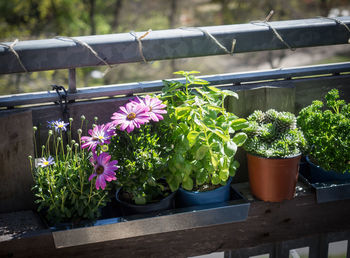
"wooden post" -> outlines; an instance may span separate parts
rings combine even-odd
[[[26,209],[31,209],[33,205],[31,189],[33,183],[28,155],[31,155],[34,159],[32,112],[30,111],[18,111],[12,110],[10,111],[2,111],[0,114],[0,133],[1,137],[0,146],[0,180],[1,184],[0,191],[0,213],[5,212],[16,211]]]

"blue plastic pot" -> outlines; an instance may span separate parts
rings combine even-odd
[[[306,159],[309,165],[310,171],[310,177],[311,183],[320,183],[333,181],[350,180],[350,173],[348,172],[344,173],[332,171],[327,171],[311,162],[308,156],[307,155]]]
[[[179,188],[177,196],[177,206],[182,207],[186,207],[216,203],[224,202],[230,200],[230,183],[232,182],[232,178],[231,176],[228,180],[226,185],[210,191],[201,192],[197,191],[188,191],[182,188]]]
[[[119,194],[122,188],[119,188],[116,192],[116,199],[117,201],[121,206],[124,215],[141,214],[149,213],[166,210],[174,208],[174,204],[176,192],[173,192],[158,202],[142,205],[138,205],[129,203],[124,201],[119,198]]]

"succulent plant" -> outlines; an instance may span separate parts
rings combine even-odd
[[[263,112],[259,110],[254,111],[247,119],[250,126],[243,131],[248,135],[248,138],[244,145],[245,150],[252,154],[265,157],[278,157],[282,158],[299,154],[301,153],[306,144],[303,134],[296,126],[296,119],[295,115],[289,112],[279,112],[273,109]]]

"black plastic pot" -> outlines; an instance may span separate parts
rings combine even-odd
[[[123,188],[119,188],[116,192],[116,199],[117,201],[120,205],[122,209],[123,214],[125,215],[140,214],[151,213],[159,211],[162,211],[174,208],[174,203],[176,192],[173,192],[158,202],[148,204],[144,205],[138,205],[129,203],[124,201],[119,198],[119,195]]]

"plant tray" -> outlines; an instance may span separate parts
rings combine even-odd
[[[299,173],[299,178],[305,183],[315,190],[316,194],[316,199],[317,203],[322,203],[340,200],[350,199],[350,180],[333,181],[327,182],[316,182],[312,183],[310,177],[308,165],[307,163],[301,165]]]
[[[89,222],[81,224],[77,227],[73,227],[68,224],[61,224],[54,227],[50,227],[56,248],[62,248],[127,238],[190,229],[228,223],[246,221],[250,205],[247,199],[243,196],[232,186],[231,198],[228,202],[181,208],[177,208],[160,212],[139,215],[121,216],[98,220],[93,223]],[[120,210],[116,212],[120,214]]]

